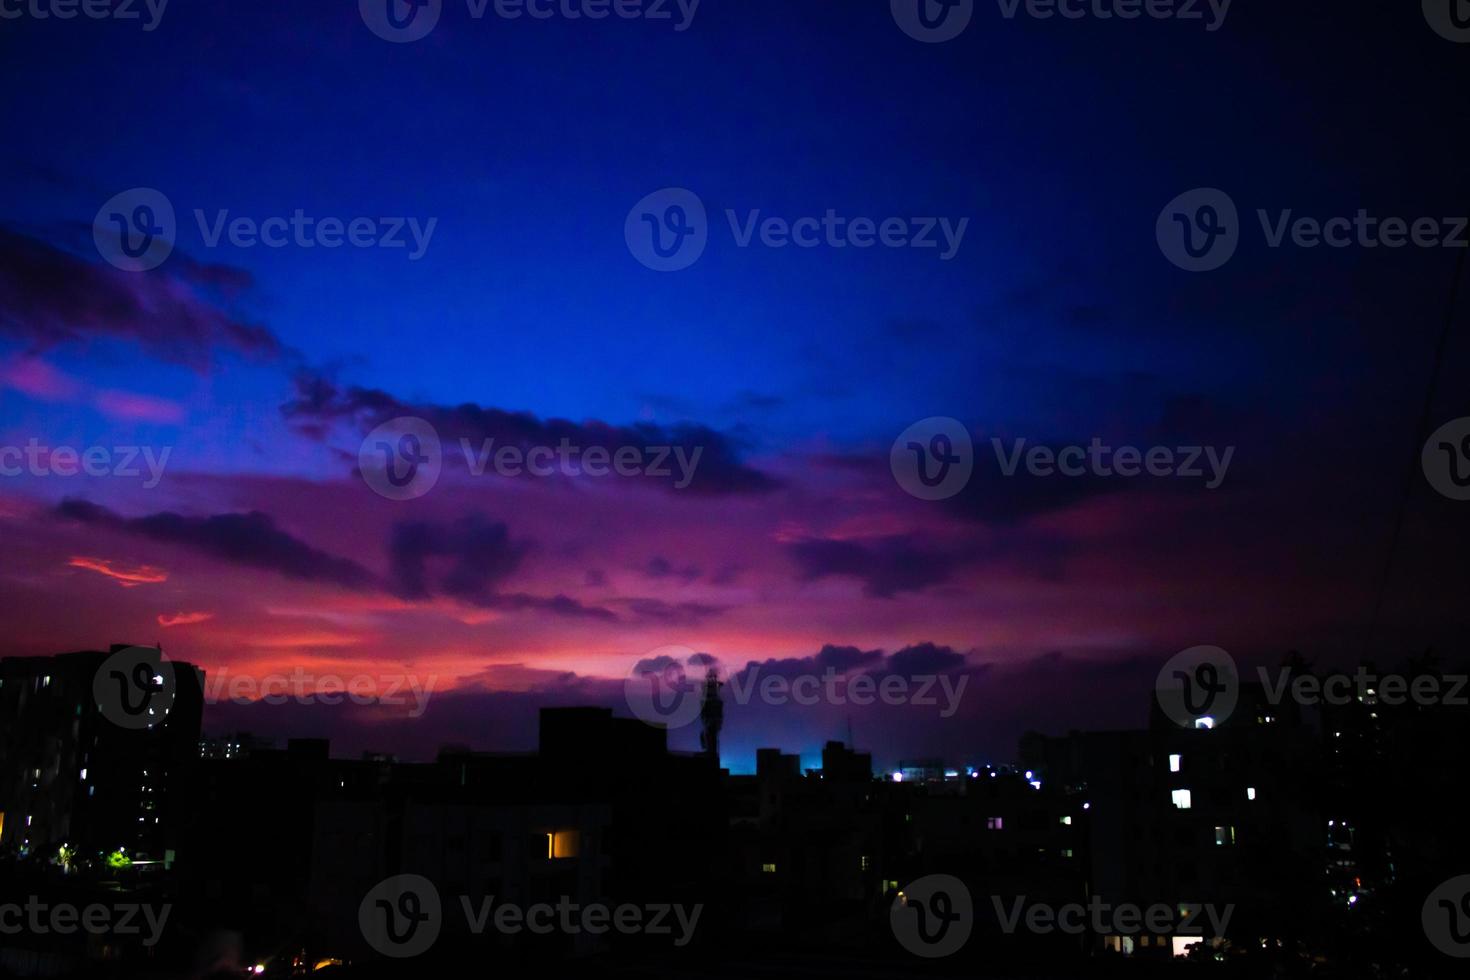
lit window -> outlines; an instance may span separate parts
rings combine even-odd
[[[1182,756],[1178,754],[1171,754],[1169,757],[1169,770],[1176,773],[1181,771],[1182,760]]]
[[[1212,729],[1215,725],[1215,720],[1209,716],[1203,716],[1195,720],[1195,727],[1198,729]]]
[[[547,859],[573,858],[578,856],[579,833],[574,830],[566,830],[547,833]]]
[[[987,829],[992,830],[999,830],[1003,829],[1003,817],[987,817]]]
[[[1256,799],[1256,789],[1253,787],[1247,787],[1246,792],[1246,796],[1248,800],[1253,801]]]
[[[760,870],[764,873],[769,873],[771,874],[776,873],[776,863],[763,863]]]
[[[1179,789],[1171,791],[1171,799],[1175,807],[1179,809],[1190,809],[1192,804],[1191,792],[1187,789]]]
[[[870,857],[866,855],[862,855],[860,858],[860,871],[869,871],[871,866]]]
[[[1060,818],[1060,824],[1070,826],[1072,823],[1072,817],[1069,815]]]
[[[1217,846],[1232,846],[1235,842],[1235,832],[1233,826],[1217,826],[1215,829],[1215,842]]]
[[[1070,858],[1074,857],[1074,850],[1069,848],[1061,850],[1061,855],[1066,858]]]

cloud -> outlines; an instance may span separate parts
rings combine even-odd
[[[297,377],[297,397],[283,406],[284,416],[304,434],[324,440],[332,424],[344,423],[364,433],[392,418],[406,416],[423,418],[432,424],[447,448],[466,440],[476,449],[493,439],[495,447],[513,446],[525,451],[535,446],[561,447],[564,443],[582,451],[597,446],[611,453],[624,446],[643,449],[646,465],[668,471],[668,477],[648,476],[647,481],[672,486],[683,477],[673,455],[657,463],[658,447],[674,447],[692,461],[697,450],[699,454],[687,493],[713,495],[769,492],[779,484],[773,477],[744,463],[732,437],[705,426],[691,423],[663,426],[643,422],[619,426],[596,420],[576,422],[466,403],[456,406],[409,403],[376,388],[340,387],[320,374],[305,372]]]
[[[677,603],[671,603],[655,598],[632,598],[621,600],[637,618],[656,621],[673,625],[695,625],[726,611],[728,607],[717,605],[690,601]]]
[[[151,565],[130,565],[106,559],[84,556],[75,556],[70,558],[68,564],[73,567],[89,570],[115,580],[121,587],[130,588],[145,584],[158,584],[168,580],[167,570]]]
[[[133,341],[163,359],[203,369],[215,348],[227,348],[258,356],[275,357],[284,353],[280,343],[266,327],[242,321],[222,311],[207,294],[228,296],[250,285],[248,274],[230,267],[198,264],[177,252],[164,267],[145,273],[128,273],[99,262],[88,261],[45,242],[0,226],[0,336],[16,337],[35,353],[100,335]]]
[[[813,656],[749,661],[741,674],[754,669],[759,676],[777,675],[788,678],[803,676],[824,676],[829,670],[838,675],[858,674],[895,675],[907,677],[951,672],[965,668],[968,662],[966,657],[951,647],[926,641],[905,647],[889,656],[881,649],[864,650],[858,647],[826,644]]]
[[[511,542],[506,524],[471,515],[446,526],[420,521],[399,523],[394,527],[389,548],[392,587],[395,594],[408,599],[427,599],[431,593],[427,564],[429,558],[449,558],[452,566],[438,579],[437,588],[442,593],[472,601],[483,597],[516,570],[528,549],[527,544]]]
[[[446,525],[421,521],[397,523],[392,532],[389,548],[391,592],[407,600],[425,600],[438,593],[479,607],[514,610],[540,610],[562,615],[606,619],[616,618],[612,611],[585,605],[565,595],[542,597],[521,593],[501,594],[497,588],[511,577],[531,548],[530,543],[513,541],[505,524],[472,514]],[[446,566],[436,576],[431,564]]]
[[[68,498],[58,505],[57,512],[62,517],[95,527],[102,527],[166,543],[180,545],[232,563],[269,570],[298,580],[328,582],[358,592],[375,587],[376,576],[358,563],[323,552],[280,530],[269,516],[259,512],[190,517],[166,511],[139,518],[127,518],[91,502]]]
[[[160,625],[166,628],[184,625],[190,625],[205,622],[214,618],[214,612],[179,612],[172,615],[158,614],[157,621]]]
[[[941,673],[961,668],[966,664],[966,657],[950,647],[929,642],[923,642],[900,649],[889,658],[885,667],[889,673],[907,676]]]
[[[916,592],[947,581],[964,562],[959,556],[919,545],[914,535],[900,535],[861,541],[812,538],[791,543],[788,548],[806,581],[835,576],[855,578],[863,583],[865,593],[876,598],[892,598],[903,592]]]
[[[506,525],[474,515],[444,525],[416,522],[395,525],[388,544],[390,574],[384,579],[356,561],[326,553],[279,529],[271,517],[259,512],[192,517],[166,512],[131,519],[89,502],[68,497],[55,509],[58,517],[184,547],[233,564],[269,570],[293,579],[328,583],[356,592],[384,592],[414,603],[444,596],[475,607],[514,611],[534,610],[572,617],[617,620],[612,610],[586,605],[566,595],[542,596],[520,592],[502,593],[497,589],[518,567],[530,544],[511,541]]]

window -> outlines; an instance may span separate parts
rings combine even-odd
[[[1003,818],[998,816],[988,817],[986,825],[988,830],[999,830],[1003,829]]]
[[[1182,756],[1178,754],[1171,754],[1169,757],[1169,768],[1170,772],[1177,773],[1181,771],[1182,761]]]
[[[547,858],[552,859],[573,858],[578,856],[579,848],[579,833],[573,829],[546,833],[547,845]]]
[[[762,873],[772,874],[776,873],[777,867],[775,863],[763,863],[761,866]]]
[[[1069,814],[1060,818],[1060,824],[1068,826],[1072,825],[1072,818]]]
[[[870,870],[871,864],[870,857],[866,855],[862,855],[860,858],[860,870],[865,872]]]
[[[1246,796],[1248,800],[1252,801],[1256,800],[1256,789],[1253,787],[1247,787],[1246,792]]]
[[[1195,729],[1213,729],[1215,725],[1215,720],[1209,716],[1203,716],[1196,719],[1195,724]]]
[[[1175,807],[1179,809],[1190,809],[1192,804],[1191,790],[1186,789],[1179,789],[1171,791],[1171,799]]]
[[[1217,846],[1232,846],[1235,842],[1235,832],[1233,826],[1215,826],[1215,842]]]

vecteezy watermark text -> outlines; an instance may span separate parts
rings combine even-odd
[[[752,662],[725,681],[705,657],[684,646],[668,646],[655,649],[634,665],[625,681],[625,699],[632,713],[645,722],[675,729],[692,723],[700,716],[704,693],[712,679],[729,692],[731,702],[744,707],[757,700],[764,705],[812,707],[821,704],[837,706],[905,705],[938,708],[941,719],[955,715],[970,678],[968,674],[897,674],[841,673],[830,667],[820,673],[780,674],[763,672],[762,665]]]
[[[1128,479],[1142,477],[1198,479],[1207,490],[1221,487],[1235,453],[1235,446],[1221,448],[1205,445],[1156,446],[1109,445],[1096,436],[1087,443],[1058,446],[1030,445],[1025,437],[1008,441],[994,436],[990,441],[1001,476],[1009,478],[1021,471],[1038,478],[1118,477]],[[913,424],[899,435],[889,451],[890,468],[897,483],[910,495],[926,500],[939,500],[954,496],[967,486],[975,469],[975,450],[968,429],[956,419],[936,415]]]
[[[1277,707],[1288,701],[1304,706],[1328,705],[1338,707],[1355,703],[1393,707],[1404,705],[1470,707],[1470,676],[1459,674],[1416,674],[1381,673],[1361,664],[1352,672],[1334,671],[1320,675],[1287,668],[1257,667],[1255,673],[1267,703]],[[1239,669],[1230,654],[1219,647],[1204,645],[1186,649],[1167,660],[1156,678],[1156,698],[1165,715],[1182,728],[1211,728],[1229,718],[1239,702],[1241,683]]]
[[[205,699],[208,704],[230,703],[245,704],[260,702],[270,705],[279,705],[287,703],[337,705],[346,701],[359,706],[377,705],[394,707],[411,705],[406,716],[416,719],[424,714],[438,679],[437,675],[420,676],[406,673],[340,675],[331,673],[320,674],[297,667],[289,673],[273,673],[257,676],[231,672],[227,666],[209,671],[205,684]]]
[[[23,475],[72,477],[80,475],[99,477],[139,478],[145,475],[139,467],[140,461],[146,470],[146,478],[141,486],[147,489],[158,487],[173,448],[165,446],[158,450],[148,446],[89,447],[81,450],[74,447],[42,445],[38,438],[32,438],[23,446],[0,446],[0,477],[18,477]]]
[[[1005,934],[1012,934],[1023,926],[1027,931],[1038,934],[1057,932],[1079,935],[1089,931],[1102,935],[1133,935],[1146,931],[1156,935],[1205,936],[1208,925],[1210,936],[1223,936],[1234,913],[1234,905],[1226,905],[1222,908],[1202,903],[1182,903],[1177,906],[1159,903],[1144,907],[1131,903],[1112,904],[1093,894],[1086,903],[1067,903],[1059,906],[1041,902],[1028,902],[1026,896],[1015,896],[1008,901],[1000,896],[990,897],[998,922]]]
[[[153,32],[159,25],[170,0],[0,0],[0,19],[13,20],[25,17],[37,20],[70,20],[80,16],[94,20],[140,21],[143,32]]]
[[[1292,247],[1308,250],[1324,247],[1333,249],[1470,248],[1470,238],[1466,234],[1470,219],[1464,216],[1422,216],[1414,218],[1375,215],[1360,207],[1354,214],[1323,217],[1299,215],[1292,208],[1273,210],[1257,209],[1255,215],[1267,247],[1274,249]],[[1220,268],[1233,257],[1245,232],[1233,199],[1218,188],[1197,188],[1176,196],[1158,215],[1154,231],[1161,251],[1170,262],[1186,271],[1203,272]]]
[[[704,446],[662,445],[580,445],[565,436],[555,445],[496,444],[495,437],[483,438],[477,447],[469,437],[462,437],[458,443],[470,475],[481,478],[489,470],[500,476],[639,477],[671,481],[673,489],[686,490],[693,481],[703,453]],[[359,471],[371,489],[390,500],[409,500],[425,495],[436,484],[444,466],[442,444],[436,428],[424,418],[398,417],[378,426],[364,438],[359,450]]]
[[[1204,24],[1206,32],[1212,33],[1222,28],[1233,0],[995,0],[1002,19],[1012,21],[1023,15],[1034,20],[1065,20],[1132,21],[1142,18]],[[964,32],[973,18],[977,0],[890,0],[892,16],[900,29],[916,40],[927,43],[940,43],[954,39]]]
[[[744,249],[757,245],[771,249],[800,248],[863,249],[874,248],[935,250],[940,261],[950,261],[959,253],[970,218],[845,216],[830,207],[822,214],[792,217],[764,215],[761,209],[725,210],[725,219],[736,247]],[[678,271],[695,264],[707,247],[710,231],[705,205],[695,193],[683,188],[666,188],[642,198],[628,213],[624,225],[625,241],[633,257],[654,271]]]
[[[123,902],[110,904],[94,903],[81,907],[68,903],[48,903],[32,894],[24,903],[16,902],[0,903],[0,934],[12,936],[24,933],[32,935],[72,935],[79,931],[93,935],[122,936],[140,935],[145,924],[148,932],[141,944],[147,947],[155,945],[161,937],[172,908],[168,903],[157,906],[146,903]]]
[[[250,248],[258,245],[275,249],[288,247],[336,249],[345,245],[358,248],[411,248],[406,257],[414,262],[424,256],[437,224],[438,218],[431,217],[422,223],[417,217],[357,217],[345,220],[335,217],[315,218],[298,208],[289,216],[274,216],[260,219],[240,215],[231,220],[229,210],[216,210],[211,218],[203,210],[195,209],[194,214],[202,240],[207,248],[217,248],[222,239],[235,248]]]
[[[525,932],[540,935],[556,933],[602,935],[610,932],[671,937],[673,946],[684,947],[692,940],[703,910],[703,904],[688,906],[672,903],[628,904],[580,903],[565,895],[552,902],[539,902],[526,906],[498,900],[492,894],[477,901],[463,894],[457,900],[467,931],[478,936],[489,930],[509,935]],[[424,876],[403,873],[384,880],[366,894],[359,906],[359,924],[364,938],[377,952],[397,959],[421,955],[437,942],[447,914],[436,886]]]
[[[608,476],[671,478],[676,489],[685,489],[691,483],[703,452],[703,446],[621,446],[613,448],[602,446],[579,447],[565,437],[555,446],[539,445],[526,448],[512,444],[495,447],[493,438],[484,439],[477,450],[468,438],[461,438],[460,445],[472,475],[481,477],[491,464],[498,476],[517,477],[526,474],[539,477],[558,475],[603,477]]]
[[[314,216],[297,207],[291,214],[260,217],[233,215],[228,208],[207,213],[202,209],[193,209],[202,247],[213,249],[225,244],[240,249],[259,247],[271,248],[336,249],[341,247],[403,249],[411,262],[425,255],[439,219],[403,216],[369,217]],[[164,263],[179,240],[177,218],[171,199],[155,188],[137,187],[116,194],[101,206],[93,222],[93,240],[99,254],[113,266],[131,272],[147,271]]]
[[[655,23],[672,23],[674,32],[683,33],[691,26],[701,0],[464,0],[470,20],[481,21],[489,12],[500,19],[511,21],[529,20],[544,21],[555,19],[600,21],[612,18],[626,21],[643,20]],[[422,39],[434,30],[443,12],[444,0],[359,0],[359,12],[368,29],[384,40],[394,43],[408,43]]]
[[[1128,478],[1143,475],[1205,480],[1205,489],[1217,489],[1223,482],[1235,450],[1235,446],[1227,446],[1222,451],[1212,446],[1153,447],[1142,449],[1132,446],[1111,447],[1094,436],[1087,446],[1071,445],[1055,449],[1042,445],[1027,447],[1025,438],[1015,439],[1009,452],[1000,438],[993,437],[991,441],[1003,476],[1012,477],[1023,463],[1030,475],[1041,477],[1056,475],[1068,477],[1096,476],[1103,477],[1116,476]]]

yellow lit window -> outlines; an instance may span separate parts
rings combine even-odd
[[[579,833],[574,830],[565,830],[547,833],[547,859],[573,858],[578,856],[579,848]]]

